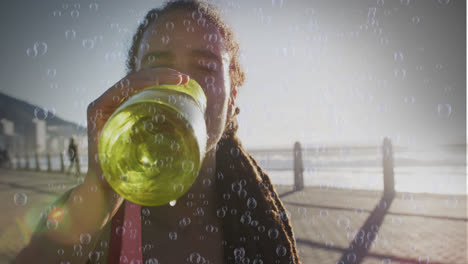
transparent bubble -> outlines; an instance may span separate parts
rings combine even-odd
[[[259,226],[257,227],[259,228],[257,228],[259,232],[262,232],[262,234],[265,230],[265,226],[261,225]]]
[[[418,264],[428,264],[430,263],[430,259],[429,256],[419,256],[418,259]]]
[[[172,240],[177,240],[178,234],[177,236],[177,232],[169,232],[169,239]]]
[[[26,194],[24,193],[15,193],[13,197],[13,198],[15,205],[22,206],[26,205],[28,198]]]
[[[231,148],[230,152],[233,157],[235,158],[239,157],[240,153],[240,149],[236,147],[232,148]]]
[[[79,11],[77,10],[72,10],[70,14],[72,18],[76,18],[75,19],[79,17]]]
[[[43,120],[47,119],[49,112],[48,110],[44,108],[40,108],[36,107],[34,110],[34,114],[35,118],[39,120]]]
[[[452,112],[452,106],[449,104],[438,104],[437,109],[437,110],[439,117],[446,118],[450,117],[450,116]]]
[[[205,226],[205,230],[210,233],[213,233],[218,231],[218,228],[210,224],[209,224]]]
[[[141,212],[143,216],[149,216],[150,214],[150,210],[147,208],[142,208],[142,211]]]
[[[385,259],[383,259],[381,263],[384,264],[391,264],[391,262],[392,264],[391,259],[387,258]]]
[[[400,0],[400,3],[403,5],[409,5],[410,4],[410,0]]]
[[[399,51],[395,51],[397,52],[394,52],[394,60],[397,61],[401,62],[405,59],[404,58],[403,52]]]
[[[216,34],[205,34],[204,36],[204,40],[210,42],[214,43],[218,41],[218,35]]]
[[[154,126],[153,122],[149,121],[148,121],[144,123],[144,127],[145,131],[149,132],[153,131],[154,127]]]
[[[53,16],[56,17],[60,17],[62,14],[63,13],[59,10],[54,10],[53,12]]]
[[[56,76],[56,69],[52,69],[51,68],[47,69],[47,76],[51,78],[55,78]]]
[[[195,31],[193,26],[188,26],[187,28],[186,26],[186,31],[190,33],[193,33]]]
[[[408,96],[404,98],[404,102],[410,104],[414,104],[415,102],[415,97],[413,96]]]
[[[213,61],[210,61],[207,65],[208,70],[215,71],[217,71],[217,63]]]
[[[163,114],[155,114],[157,115],[153,116],[152,120],[156,122],[157,124],[161,124],[165,122],[166,120],[165,115]]]
[[[182,163],[182,168],[184,172],[189,172],[193,171],[194,167],[194,162],[190,160],[184,160]]]
[[[32,48],[28,48],[26,51],[27,56],[34,57],[38,56],[39,55],[45,55],[47,52],[48,47],[47,43],[38,41],[39,42],[35,42]]]
[[[59,249],[57,252],[58,255],[63,255],[64,254],[64,250],[63,249]]]
[[[251,223],[251,217],[252,216],[248,215],[245,214],[241,216],[240,222],[243,224],[247,225]]]
[[[86,245],[90,243],[91,241],[91,235],[88,233],[83,233],[85,234],[81,234],[80,237],[80,243]]]
[[[191,253],[188,259],[189,262],[192,263],[198,263],[196,264],[202,263],[202,258],[200,254],[196,252],[192,253]]]
[[[268,237],[271,239],[277,239],[279,235],[279,230],[276,228],[270,228],[268,231]]]
[[[240,182],[235,182],[231,184],[231,187],[232,191],[236,193],[242,190],[242,186]]]
[[[27,56],[32,57],[36,57],[38,53],[37,50],[36,50],[32,48],[28,48],[26,51]]]
[[[92,11],[96,12],[98,9],[99,8],[98,3],[92,3],[89,5],[89,9]]]
[[[217,215],[220,219],[221,218],[225,217],[227,209],[223,207],[223,208],[218,209],[217,211]]]
[[[82,203],[83,199],[81,195],[74,195],[73,198],[73,202],[76,203]]]
[[[173,187],[173,191],[177,193],[182,193],[184,190],[184,185],[182,184],[174,184]]]
[[[104,255],[103,251],[91,251],[90,253],[89,251],[88,258],[93,262],[97,262],[99,261],[100,257]]]
[[[345,229],[349,229],[350,227],[350,219],[347,217],[343,216],[339,216],[337,220],[337,226],[339,227],[343,227]]]
[[[162,36],[161,40],[164,45],[167,45],[169,43],[170,39],[168,35],[163,35],[165,36]]]
[[[147,259],[145,262],[145,264],[159,264],[159,261],[155,258],[150,258],[152,259]]]
[[[281,257],[281,256],[285,256],[287,252],[286,246],[285,248],[283,245],[278,245],[276,249],[276,254]]]
[[[263,260],[257,258],[253,260],[252,264],[263,264]]]
[[[282,0],[272,0],[272,7],[277,8],[282,8],[283,6],[284,1]]]
[[[419,24],[420,20],[420,17],[418,16],[413,16],[411,21],[412,21],[413,24]]]
[[[93,49],[95,45],[95,41],[92,39],[86,39],[82,40],[82,46],[87,49]]]
[[[247,202],[247,206],[249,209],[253,209],[257,207],[257,202],[255,198],[251,197],[249,198],[248,198]]]
[[[450,0],[438,0],[439,3],[443,5],[446,5],[450,3]]]
[[[243,258],[245,255],[245,249],[243,248],[235,248],[233,252],[235,257],[239,257]]]
[[[155,134],[155,143],[161,144],[162,142],[163,144],[164,135],[160,133],[156,133],[158,134]]]
[[[47,220],[46,225],[47,229],[57,229],[58,227],[58,221],[55,219],[51,219],[53,220]]]
[[[184,227],[188,226],[188,224],[189,226],[191,222],[191,218],[189,217],[185,217],[179,221],[179,226]]]
[[[169,22],[166,23],[166,28],[167,30],[172,31],[174,28],[174,23],[169,21]]]
[[[319,216],[320,215],[322,217],[328,217],[328,210],[320,210]]]
[[[395,78],[399,79],[403,79],[402,80],[406,78],[407,71],[405,70],[407,69],[402,68],[398,68],[394,70],[394,74]]]

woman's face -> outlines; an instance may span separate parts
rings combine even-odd
[[[225,48],[224,40],[217,31],[217,27],[213,25],[204,26],[198,12],[176,10],[162,15],[145,30],[137,56],[136,70],[158,67],[168,67],[188,75],[200,84],[207,97],[207,106],[205,116],[208,137],[207,144],[207,152],[213,149],[220,138],[225,127],[227,115],[231,111],[235,96],[235,92],[230,99],[230,82],[229,71],[230,57]]]

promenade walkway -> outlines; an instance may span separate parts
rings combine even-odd
[[[291,186],[277,186],[276,188],[291,218],[300,256],[304,264],[315,263],[377,263],[381,264],[400,263],[467,263],[467,231],[466,196],[399,193],[392,199],[382,199],[382,194],[377,191],[334,189],[314,187],[307,187],[302,191],[293,192]],[[0,169],[0,241],[0,263],[9,263],[24,245],[29,229],[34,227],[42,210],[60,194],[79,183],[74,177],[56,173],[17,171],[5,170]]]

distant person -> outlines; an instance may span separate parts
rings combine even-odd
[[[289,216],[267,174],[244,148],[237,134],[239,109],[236,105],[236,95],[245,78],[240,62],[239,46],[230,27],[225,23],[220,11],[206,2],[181,0],[168,2],[161,8],[149,10],[133,36],[127,63],[129,73],[88,106],[88,170],[84,182],[66,192],[54,203],[51,211],[41,220],[30,242],[17,257],[16,263],[175,263],[213,263],[226,264],[231,263],[300,264],[299,257]],[[98,143],[99,135],[111,114],[131,95],[151,85],[166,84],[187,84],[191,78],[198,81],[207,97],[207,106],[205,115],[207,143],[205,147],[206,153],[200,172],[192,186],[175,204],[158,206],[140,206],[127,201],[112,189],[104,176],[99,162]]]
[[[68,155],[70,162],[69,168],[68,169],[66,173],[68,176],[71,172],[74,165],[76,169],[75,171],[75,175],[78,176],[80,175],[80,167],[79,158],[78,147],[74,141],[74,138],[72,137],[71,136],[70,141],[68,148]]]
[[[9,146],[8,144],[4,150],[3,155],[4,163],[6,167],[7,168],[11,169],[13,168],[11,159],[9,151]]]

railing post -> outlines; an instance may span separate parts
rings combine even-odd
[[[35,152],[35,169],[36,171],[40,171],[40,165],[39,156],[37,152]]]
[[[294,154],[294,187],[296,191],[301,190],[304,188],[303,172],[304,170],[302,159],[302,154],[301,147],[299,142],[295,142],[294,147],[293,156]]]
[[[65,172],[64,157],[63,153],[61,151],[60,154],[60,172],[63,173]]]
[[[30,163],[29,159],[29,156],[27,152],[25,155],[25,169],[28,170],[30,169],[30,166],[29,161]]]
[[[50,154],[48,151],[47,156],[47,171],[50,172],[52,171],[51,160]]]
[[[21,169],[21,162],[20,157],[18,153],[15,154],[16,160],[16,168],[17,170]]]
[[[394,173],[393,152],[392,145],[390,139],[386,137],[383,141],[382,151],[383,161],[383,170],[384,196],[387,197],[394,197],[395,193],[394,184]]]
[[[8,167],[10,169],[14,169],[13,166],[12,155],[11,157],[10,153],[7,153]]]

